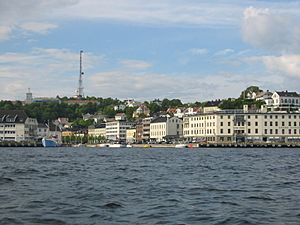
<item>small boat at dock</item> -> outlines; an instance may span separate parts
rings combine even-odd
[[[187,144],[185,144],[179,143],[181,144],[177,144],[176,143],[175,148],[187,148],[188,147]]]

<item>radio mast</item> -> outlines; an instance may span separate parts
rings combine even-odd
[[[82,70],[82,55],[83,51],[81,49],[80,54],[80,70],[78,87],[77,94],[77,98],[79,99],[84,97],[83,90],[83,82],[82,77],[84,74],[84,72]]]

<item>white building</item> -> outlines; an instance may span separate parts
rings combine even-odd
[[[210,113],[204,113],[196,115],[184,117],[183,122],[183,134],[186,139],[190,141],[197,140],[197,141],[216,142],[259,142],[300,142],[300,112],[295,112],[291,113],[285,112],[262,112],[256,111],[251,112],[246,110],[222,110],[222,111]]]
[[[126,130],[134,125],[134,123],[120,120],[113,120],[115,121],[106,122],[106,136],[107,140],[111,141],[115,141],[122,142],[126,140]]]
[[[20,110],[0,110],[0,140],[4,141],[17,141],[34,140],[37,136],[37,129],[38,123],[36,119],[30,118],[27,115],[24,111]]]
[[[286,110],[293,109],[299,109],[300,103],[300,96],[295,92],[281,91],[283,92],[275,91],[272,96],[273,102],[273,107],[276,109],[282,109]]]
[[[160,141],[164,141],[174,139],[178,139],[182,137],[182,120],[176,117],[159,117],[151,121],[150,126],[150,139],[153,140],[160,142]]]
[[[38,138],[42,138],[47,136],[49,132],[48,126],[47,126],[44,124],[39,123],[37,129],[37,136]]]

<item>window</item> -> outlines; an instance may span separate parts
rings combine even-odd
[[[282,122],[282,126],[285,126],[285,122],[283,120]]]
[[[255,133],[258,134],[258,129],[255,129]]]
[[[267,115],[265,115],[264,118],[267,119]]]
[[[232,123],[228,122],[228,126],[232,125],[230,124]]]
[[[223,122],[220,122],[220,126],[223,126]]]
[[[270,122],[270,126],[273,126],[273,124],[271,120]]]
[[[258,122],[256,120],[255,125],[256,126],[258,126]]]
[[[265,120],[264,126],[267,126],[267,122]]]
[[[290,134],[292,133],[290,128],[288,131],[289,135]]]
[[[259,116],[255,115],[255,119],[259,118],[257,117]]]
[[[275,134],[278,134],[278,129],[275,129]]]
[[[266,134],[268,133],[266,128],[264,131],[265,135]]]
[[[294,134],[297,134],[297,130],[295,128],[294,130]]]
[[[248,122],[248,126],[251,126],[251,122]]]
[[[232,133],[231,132],[231,129],[228,129],[228,134]]]
[[[252,133],[251,132],[251,129],[248,129],[248,134]]]
[[[220,133],[223,134],[223,129],[220,129]]]
[[[276,126],[278,126],[278,122],[276,120],[275,125]]]
[[[291,126],[291,122],[289,120],[288,125],[289,126]]]
[[[282,130],[282,134],[285,134],[285,130],[283,128]]]
[[[270,128],[270,134],[274,133],[273,132],[272,128],[271,130]]]

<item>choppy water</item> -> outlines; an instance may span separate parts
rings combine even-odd
[[[194,150],[180,149],[112,149],[65,148],[48,149],[38,148],[0,148],[0,224],[15,224],[19,225],[26,224],[80,225],[87,224],[131,224],[253,224],[300,224],[300,149],[198,149]]]

